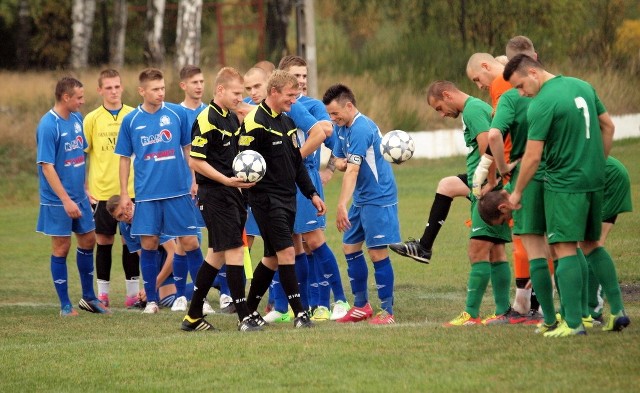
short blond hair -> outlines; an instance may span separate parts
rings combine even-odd
[[[280,70],[275,70],[270,77],[267,84],[267,94],[270,95],[273,88],[278,92],[281,93],[284,88],[290,85],[293,89],[298,89],[299,85],[296,77],[290,73],[286,71]]]
[[[217,86],[222,85],[226,87],[231,81],[238,80],[241,84],[244,83],[244,78],[235,68],[231,67],[223,67],[217,74],[215,80],[215,85]]]

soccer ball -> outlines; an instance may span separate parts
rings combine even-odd
[[[385,134],[382,139],[380,145],[380,151],[384,159],[389,162],[397,164],[400,164],[408,160],[413,156],[415,149],[415,142],[407,132],[400,130],[393,130]]]
[[[247,182],[257,182],[261,180],[266,173],[266,162],[261,154],[252,150],[246,150],[239,153],[233,160],[232,166],[235,176]]]

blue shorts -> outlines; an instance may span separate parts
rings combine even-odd
[[[347,216],[352,226],[343,234],[343,243],[351,245],[360,243],[365,241],[367,248],[386,246],[393,243],[397,243],[401,241],[398,217],[398,205],[382,206],[368,205],[358,206],[352,205]]]
[[[92,210],[88,198],[85,198],[82,202],[76,202],[82,214],[81,218],[74,219],[70,218],[65,211],[63,206],[45,205],[41,204],[37,224],[36,231],[49,236],[71,236],[72,232],[78,234],[84,234],[95,230],[95,223]]]
[[[132,235],[149,236],[159,236],[162,234],[172,237],[193,236],[197,236],[198,230],[198,225],[195,213],[196,209],[190,194],[177,197],[151,201],[137,202],[131,229]]]
[[[302,234],[311,232],[317,229],[326,229],[326,216],[317,216],[317,210],[308,198],[301,193],[299,189],[297,189],[296,201],[297,205],[296,210],[296,214],[294,226],[294,234]],[[314,169],[308,169],[309,175],[321,199],[325,200],[320,175],[318,171]]]
[[[247,219],[245,225],[245,227],[246,235],[251,236],[261,236],[260,233],[258,226],[253,215],[253,213],[250,207],[247,210]]]

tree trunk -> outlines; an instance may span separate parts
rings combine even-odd
[[[85,68],[88,63],[89,46],[91,41],[93,24],[95,15],[96,5],[95,0],[73,0],[72,11],[72,26],[73,36],[71,42],[70,64],[73,69]]]
[[[291,14],[292,8],[294,4],[294,0],[267,0],[266,31],[266,47],[267,59],[277,64],[281,58],[288,53],[286,41],[287,30]]]
[[[31,39],[31,27],[32,21],[29,8],[28,0],[20,0],[18,14],[18,27],[16,35],[16,64],[19,70],[25,70],[29,67],[30,45],[25,45],[25,43],[29,43]]]
[[[164,14],[165,12],[165,0],[147,0],[147,12],[146,16],[147,24],[146,38],[145,59],[148,66],[161,67],[164,62],[165,49],[162,35]]]
[[[176,36],[176,68],[179,70],[184,66],[188,64],[199,65],[200,56],[201,21],[203,0],[179,0]]]
[[[110,63],[113,67],[120,68],[124,65],[124,59],[125,43],[128,13],[127,2],[126,0],[115,0],[114,5],[113,24],[111,29],[110,46],[109,50],[110,56]]]

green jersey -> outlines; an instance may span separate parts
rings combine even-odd
[[[489,131],[491,123],[492,108],[489,104],[475,97],[469,97],[465,103],[462,113],[463,129],[465,143],[468,149],[466,161],[468,180],[468,185],[471,189],[474,172],[479,163],[481,156],[479,150],[479,146],[476,139],[479,134]]]
[[[612,156],[609,156],[606,161],[605,174],[605,185],[603,201],[603,214],[602,219],[607,220],[618,214],[632,211],[632,202],[629,173],[623,164]]]
[[[576,193],[596,191],[604,189],[604,173],[605,163],[604,150],[598,116],[607,111],[591,85],[584,81],[570,77],[556,76],[543,84],[537,96],[533,98],[529,106],[527,117],[529,124],[528,140],[545,141],[543,155],[546,162],[545,175],[545,189],[560,192]]]

